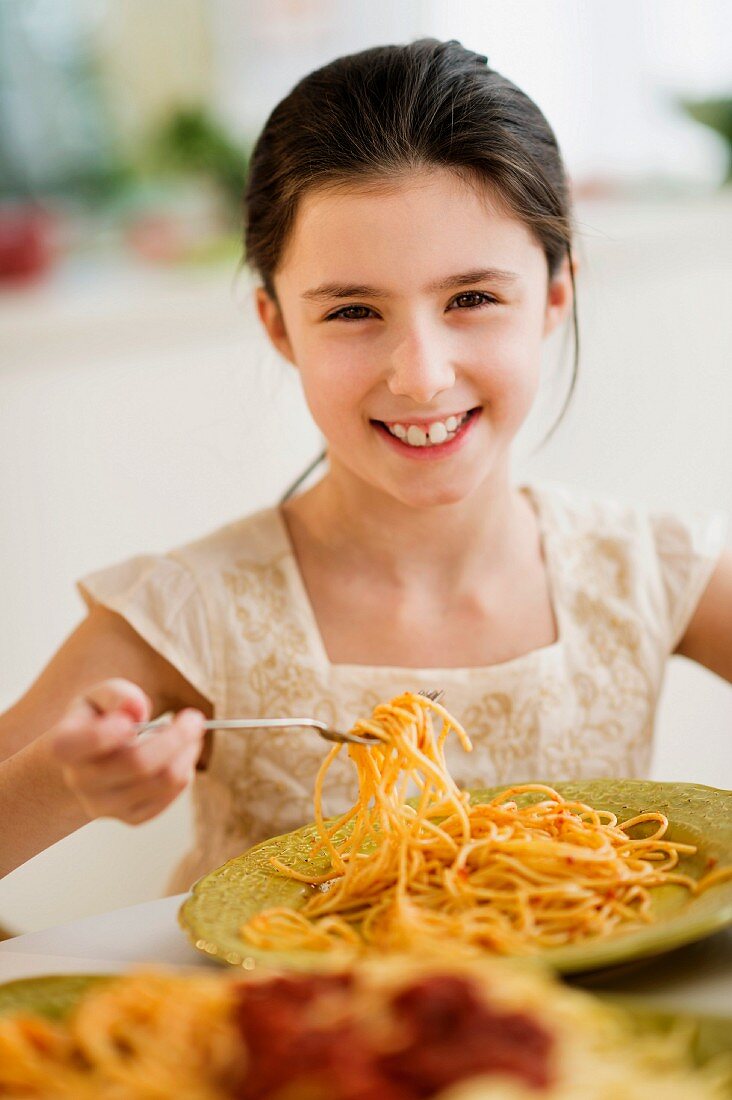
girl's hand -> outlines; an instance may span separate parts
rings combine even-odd
[[[149,699],[137,685],[125,679],[108,679],[97,684],[71,705],[60,720],[47,734],[51,754],[59,762],[63,779],[90,818],[113,817],[130,824],[139,824],[156,816],[178,796],[191,780],[202,746],[204,714],[192,708],[182,710],[168,727],[139,741],[134,732],[135,723],[149,721],[151,706]]]

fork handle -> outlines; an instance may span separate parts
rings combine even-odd
[[[324,722],[310,718],[256,718],[252,719],[233,719],[209,720],[204,723],[203,728],[207,730],[214,730],[218,729],[225,730],[272,728],[282,728],[303,727],[312,728],[322,731],[327,731],[328,727]]]
[[[252,718],[250,719],[232,719],[208,720],[203,723],[203,730],[240,730],[271,728],[283,728],[302,727],[313,728],[326,733],[329,728],[324,722],[310,718]],[[173,717],[173,713],[165,713],[154,720],[146,723],[138,723],[134,728],[134,732],[138,735],[144,732],[152,731],[161,726],[169,724]]]

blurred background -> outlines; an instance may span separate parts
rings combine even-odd
[[[552,479],[654,506],[732,512],[732,308],[732,9],[726,0],[521,0],[368,0],[0,0],[0,507],[4,536],[0,543],[0,711],[16,700],[83,615],[73,581],[84,573],[142,551],[163,551],[277,499],[320,447],[292,372],[267,345],[254,315],[249,276],[240,267],[240,195],[249,151],[269,111],[304,73],[342,53],[426,35],[455,39],[480,52],[538,102],[557,133],[572,180],[577,208],[581,377],[570,412],[548,445],[535,449],[561,402],[571,362],[571,345],[561,334],[546,349],[545,388],[522,438],[516,477]],[[0,881],[0,923],[21,932],[158,896],[191,831],[185,795],[157,820],[135,829],[107,821],[90,825]],[[732,690],[717,678],[677,657],[670,665],[659,714],[654,777],[732,786]]]

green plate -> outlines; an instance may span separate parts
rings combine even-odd
[[[0,1016],[21,1012],[26,1012],[56,1020],[63,1019],[87,990],[111,980],[108,975],[72,974],[70,975],[52,975],[16,980],[0,985]]]
[[[196,948],[219,962],[251,969],[260,964],[303,969],[323,964],[323,953],[309,951],[273,952],[252,948],[239,937],[238,929],[256,913],[270,906],[301,907],[312,889],[277,873],[268,861],[275,855],[296,869],[318,874],[328,869],[328,856],[321,853],[308,863],[306,857],[316,833],[314,824],[262,843],[198,880],[179,911],[179,922]],[[732,863],[732,792],[696,785],[635,780],[591,780],[553,784],[562,796],[616,813],[622,820],[646,811],[659,811],[669,818],[668,838],[697,846],[696,855],[680,859],[679,869],[699,878],[707,870],[709,860],[717,860],[719,865]],[[684,887],[670,885],[653,889],[654,923],[605,938],[543,952],[539,956],[560,972],[573,973],[608,967],[650,957],[704,937],[732,922],[732,880],[693,898]],[[472,791],[474,802],[487,802],[505,787]]]
[[[691,1013],[665,1011],[653,1005],[638,1003],[624,996],[600,994],[600,1000],[621,1010],[632,1022],[634,1035],[666,1034],[686,1025],[691,1036],[691,1056],[695,1065],[701,1066],[714,1057],[721,1055],[732,1056],[732,1017]]]

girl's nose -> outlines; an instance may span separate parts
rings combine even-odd
[[[439,341],[422,334],[411,334],[395,347],[391,355],[391,368],[388,379],[388,387],[394,395],[405,396],[420,404],[427,404],[440,393],[451,388],[455,383],[455,372],[444,349],[440,347]]]

